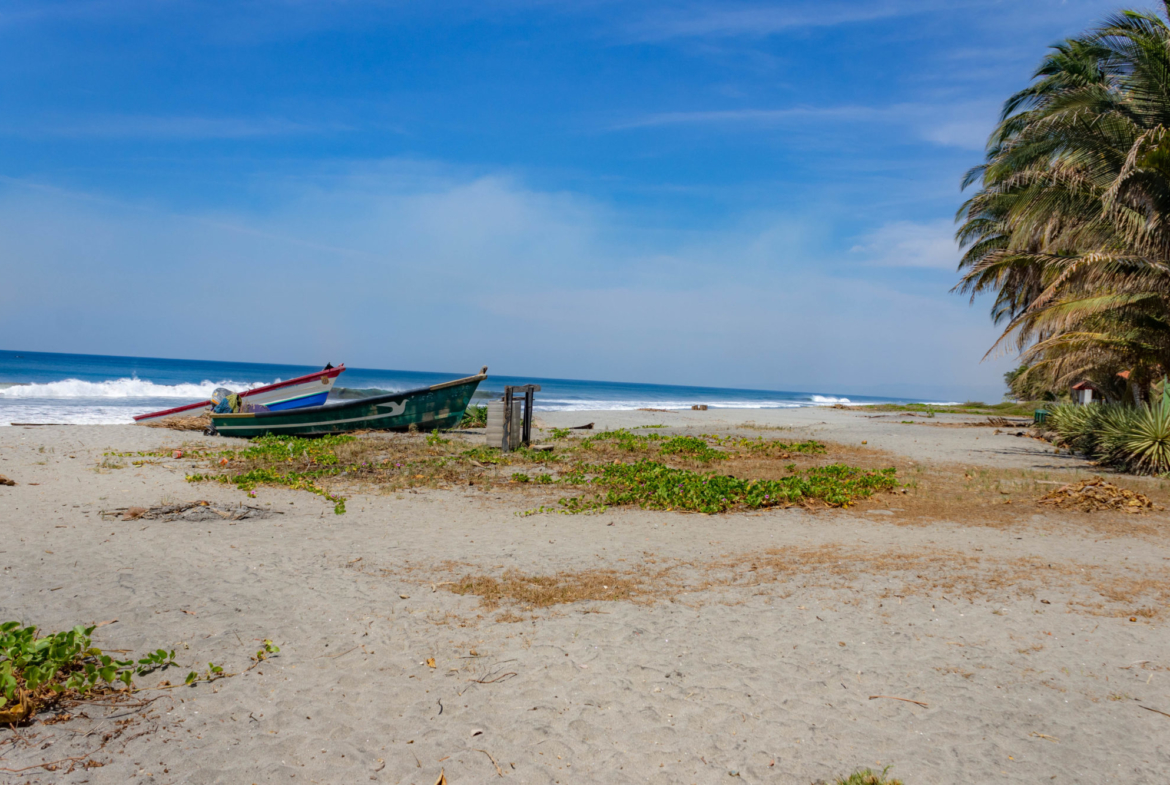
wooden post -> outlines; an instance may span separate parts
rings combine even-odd
[[[501,449],[505,453],[510,451],[510,437],[513,425],[512,420],[512,413],[513,391],[513,387],[505,387],[503,421],[503,433]]]
[[[504,399],[503,428],[503,440],[500,448],[505,452],[511,451],[511,436],[515,433],[514,429],[519,429],[520,442],[525,445],[530,444],[534,404],[534,393],[541,390],[540,385],[518,385],[514,386],[505,386]],[[523,410],[518,423],[513,418],[513,404],[519,394],[523,394]]]
[[[522,443],[527,446],[531,440],[531,431],[533,414],[534,396],[534,386],[528,385],[525,392],[525,399],[523,419]]]

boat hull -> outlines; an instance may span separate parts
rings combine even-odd
[[[280,411],[306,407],[323,405],[328,398],[329,390],[325,389],[307,394],[282,399],[268,403],[252,398],[245,399],[250,403],[263,405],[270,411]]]
[[[345,370],[345,365],[335,368],[242,392],[240,396],[242,401],[254,405],[259,404],[272,411],[277,411],[324,404],[339,374]],[[210,411],[212,401],[208,400],[166,410],[135,416],[135,423],[142,424],[178,417],[198,417]]]
[[[425,431],[450,429],[458,425],[478,386],[486,374],[482,374],[427,388],[347,401],[335,404],[261,413],[211,414],[213,425],[220,435],[249,438],[266,434],[314,436],[369,429],[376,430],[405,431],[413,427]]]

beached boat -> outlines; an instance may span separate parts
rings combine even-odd
[[[346,369],[343,364],[336,367],[330,367],[321,371],[249,390],[240,393],[241,400],[251,405],[261,405],[270,411],[280,411],[324,404],[337,378]],[[133,417],[137,424],[145,424],[171,418],[196,417],[210,411],[213,403],[209,400]]]
[[[404,431],[413,427],[424,431],[449,429],[458,425],[479,384],[487,375],[486,365],[479,374],[415,390],[339,401],[334,403],[291,410],[253,413],[211,414],[214,430],[225,436],[252,437],[267,434],[310,436],[368,429]]]

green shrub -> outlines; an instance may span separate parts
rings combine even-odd
[[[718,513],[738,509],[756,509],[796,504],[815,499],[831,506],[844,507],[877,491],[891,489],[897,485],[894,469],[869,471],[838,464],[813,468],[780,480],[750,480],[673,468],[652,460],[643,459],[631,464],[617,464],[588,467],[596,475],[586,476],[584,468],[567,475],[561,481],[567,484],[586,484],[601,489],[599,496],[562,499],[560,503],[570,512],[581,512],[610,506],[633,505],[648,509],[667,509],[708,513]]]
[[[21,693],[35,707],[51,702],[64,693],[85,694],[96,689],[105,689],[119,681],[128,689],[134,677],[174,665],[174,651],[157,650],[138,659],[119,660],[105,654],[90,642],[95,627],[79,627],[38,638],[36,626],[24,626],[15,620],[0,624],[0,709],[21,701]]]
[[[901,780],[886,777],[889,767],[879,773],[867,768],[857,771],[845,778],[838,778],[833,785],[903,785]]]
[[[1051,406],[1045,425],[1055,433],[1057,443],[1075,451],[1090,454],[1094,452],[1100,433],[1100,424],[1098,416],[1103,406],[1085,406],[1070,404]]]
[[[186,476],[187,482],[216,481],[236,484],[240,490],[250,491],[261,485],[276,485],[315,493],[333,502],[335,514],[345,514],[345,498],[333,494],[316,484],[316,480],[341,474],[346,470],[335,450],[338,446],[355,441],[355,436],[341,434],[313,438],[267,435],[254,438],[248,448],[238,452],[224,452],[220,454],[225,465],[229,466],[227,474],[194,474]]]
[[[712,460],[724,460],[728,457],[726,453],[713,449],[705,439],[691,436],[675,436],[665,440],[660,449],[660,454],[667,455],[678,455],[706,463]]]
[[[632,433],[626,429],[618,429],[611,431],[605,431],[588,437],[581,441],[580,446],[584,449],[590,449],[602,442],[610,442],[617,448],[632,452],[650,450],[652,446],[661,441],[663,437],[658,434],[641,435]]]
[[[1164,400],[1156,404],[1138,409],[1135,415],[1126,422],[1124,431],[1117,436],[1117,450],[1124,458],[1126,468],[1137,473],[1150,474],[1160,474],[1170,471],[1170,405]]]
[[[479,428],[486,427],[488,407],[486,406],[470,405],[465,411],[458,428],[464,429],[471,428]]]
[[[1055,434],[1057,443],[1097,460],[1104,465],[1139,474],[1161,474],[1170,471],[1170,401],[1164,395],[1161,401],[1137,407],[1120,404],[1062,405],[1050,407],[1047,425]]]

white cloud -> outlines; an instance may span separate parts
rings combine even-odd
[[[944,146],[958,147],[969,150],[983,150],[992,129],[993,123],[989,122],[969,121],[954,121],[940,124],[922,129],[921,136],[926,140]]]
[[[937,10],[937,5],[927,0],[907,1],[873,0],[869,2],[789,2],[777,4],[720,3],[713,6],[693,4],[686,7],[652,12],[628,28],[628,34],[637,40],[656,41],[676,38],[741,36],[760,37],[797,29],[840,26]]]
[[[998,109],[988,102],[939,103],[906,103],[877,107],[853,105],[829,106],[799,106],[769,109],[749,108],[721,110],[671,111],[646,114],[610,126],[607,130],[615,131],[675,126],[737,127],[770,130],[798,123],[816,130],[834,129],[846,133],[872,134],[878,125],[888,132],[908,133],[917,138],[940,145],[981,151],[996,121]]]
[[[20,125],[0,126],[0,133],[12,136],[51,136],[67,138],[123,138],[177,140],[204,139],[233,139],[325,133],[352,130],[346,125],[334,123],[306,122],[273,117],[224,117],[133,115],[99,115],[75,117],[67,120],[47,119],[26,121]]]
[[[953,223],[946,221],[919,223],[907,221],[898,221],[885,224],[865,237],[849,250],[874,266],[933,268],[952,270],[956,268],[960,254],[954,238],[955,229]]]
[[[750,109],[664,112],[649,114],[612,126],[610,130],[619,130],[648,127],[676,125],[747,125],[767,127],[775,127],[791,121],[808,119],[849,120],[879,117],[883,111],[866,107],[843,106],[839,107],[797,107],[777,109]]]
[[[4,287],[0,287],[0,330],[6,348],[277,362],[344,361],[353,366],[453,371],[489,364],[497,373],[809,390],[940,381],[967,387],[998,386],[997,369],[978,363],[994,333],[985,315],[940,288],[936,297],[901,291],[864,264],[853,279],[818,274],[827,230],[797,216],[760,218],[721,230],[646,228],[645,216],[618,212],[576,194],[536,191],[505,175],[479,176],[392,162],[293,186],[288,179],[272,182],[263,212],[242,208],[199,215],[0,182],[0,258],[6,259]],[[933,253],[942,236],[932,225],[890,224],[858,246],[869,262],[941,266]],[[917,336],[914,353],[888,351],[907,335]]]

